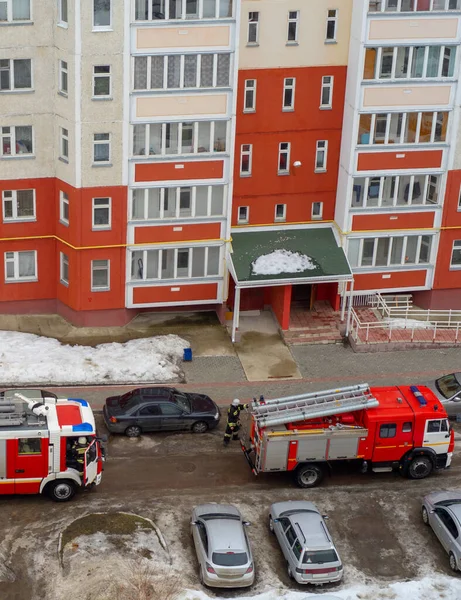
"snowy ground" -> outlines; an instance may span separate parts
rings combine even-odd
[[[408,318],[409,319],[401,318],[391,318],[387,317],[383,320],[388,323],[389,323],[391,328],[402,329],[404,328],[409,329],[429,329],[433,328],[433,324],[431,322]]]
[[[184,348],[189,347],[189,342],[175,335],[170,335],[134,340],[124,343],[114,343],[102,344],[95,347],[75,345],[64,345],[54,339],[31,334],[6,331],[0,331],[0,386],[13,385],[23,386],[41,384],[47,385],[111,383],[169,382],[182,380],[181,365]]]

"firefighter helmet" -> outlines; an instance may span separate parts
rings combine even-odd
[[[87,438],[85,437],[79,437],[77,441],[78,445],[82,446],[86,446],[87,444]]]
[[[238,406],[240,404],[240,400],[236,398],[236,399],[233,400],[232,403],[233,406]]]

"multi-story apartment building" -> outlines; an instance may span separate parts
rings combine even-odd
[[[287,328],[292,301],[302,299],[307,309],[315,299],[328,299],[335,308],[346,286],[362,293],[376,291],[412,291],[424,306],[461,308],[461,168],[457,154],[459,144],[461,0],[316,0],[72,0],[0,0],[0,190],[2,197],[0,252],[5,274],[0,280],[0,312],[58,312],[76,324],[123,324],[141,310],[193,309],[256,308],[271,305],[282,327]],[[278,249],[309,256],[310,261],[293,273],[255,271],[255,259]]]

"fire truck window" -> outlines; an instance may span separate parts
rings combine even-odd
[[[301,556],[302,551],[302,547],[298,539],[296,539],[293,548],[293,552],[296,558],[299,560]]]
[[[441,423],[441,431],[443,432],[447,432],[449,428],[448,427],[448,421],[446,420],[442,420]]]
[[[433,433],[440,432],[441,422],[440,420],[429,420],[427,426],[427,432],[429,433]]]
[[[286,532],[285,534],[287,538],[289,546],[292,547],[296,539],[296,535],[294,530],[292,526],[290,526]]]
[[[402,428],[402,432],[411,432],[412,430],[412,422],[404,422]]]
[[[396,436],[396,430],[397,428],[395,423],[391,424],[384,424],[380,426],[380,438],[392,438]]]
[[[41,439],[37,438],[23,438],[18,440],[18,455],[41,454]]]

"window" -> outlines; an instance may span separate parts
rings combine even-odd
[[[245,80],[244,91],[244,112],[254,112],[256,108],[256,80],[251,79],[249,80]]]
[[[395,113],[361,114],[360,118],[357,144],[361,145],[378,144],[421,144],[445,142],[449,116],[449,112],[409,112],[407,113]]]
[[[326,27],[326,41],[336,41],[337,20],[338,10],[334,9],[335,10],[328,10],[327,22]]]
[[[321,220],[323,216],[323,202],[315,202],[312,204],[311,217],[314,220]]]
[[[228,18],[232,17],[233,10],[233,0],[136,0],[135,7],[135,20],[181,19],[199,19]]]
[[[2,194],[3,200],[3,221],[28,220],[35,220],[36,216],[35,211],[35,194],[33,189],[28,190],[4,190]]]
[[[175,219],[187,216],[193,217],[222,216],[224,213],[226,186],[222,185],[204,186],[169,187],[139,188],[132,190],[131,218],[135,220],[154,219]]]
[[[257,44],[259,39],[259,12],[249,12],[248,19],[248,38],[247,40],[248,44]]]
[[[69,225],[69,198],[67,193],[61,190],[60,195],[60,214],[59,218],[60,222],[66,225]]]
[[[111,25],[111,0],[93,0],[93,29],[110,29]]]
[[[288,43],[293,43],[297,42],[298,38],[298,27],[299,11],[288,11],[288,22],[287,39]]]
[[[408,433],[412,431],[412,422],[404,422],[402,426],[402,432],[404,433]]]
[[[450,267],[458,269],[461,269],[461,240],[454,240],[453,245],[451,259]]]
[[[250,222],[249,221],[249,207],[247,206],[239,206],[238,209],[238,224],[242,224]]]
[[[323,76],[322,79],[321,91],[320,108],[332,108],[333,86],[334,76]]]
[[[166,155],[189,154],[216,152],[226,152],[227,144],[227,121],[202,121],[200,122],[170,123],[163,124],[159,123],[147,125],[141,124],[133,126],[133,155],[138,156],[146,156],[146,149],[150,155]]]
[[[62,26],[67,26],[68,24],[68,0],[58,0],[58,24]]]
[[[291,548],[297,539],[295,532],[291,524],[285,533],[288,543],[289,547]]]
[[[412,12],[416,11],[421,12],[426,11],[457,10],[461,10],[461,0],[369,0],[369,12],[379,12],[383,11],[390,12]]]
[[[110,163],[110,133],[100,133],[98,134],[94,134],[93,153],[93,163]]]
[[[427,421],[427,433],[436,433],[440,432],[441,425],[441,421],[439,420],[431,420]]]
[[[411,264],[429,264],[431,257],[431,249],[433,236],[425,235],[410,235],[406,236],[391,236],[376,238],[355,238],[349,239],[348,246],[348,256],[350,263],[354,268],[361,267],[376,267],[405,266]]]
[[[367,48],[365,54],[364,79],[408,79],[453,77],[456,57],[456,46],[419,46],[380,47],[376,48]]]
[[[59,63],[59,80],[58,89],[61,94],[67,95],[68,91],[68,62],[60,60]]]
[[[353,185],[351,208],[393,207],[405,207],[413,205],[433,205],[438,203],[438,194],[441,176],[435,175],[427,175],[422,174],[411,176],[407,175],[365,178],[354,178]]]
[[[17,156],[33,154],[33,131],[31,126],[16,126],[8,127],[0,127],[1,141],[1,156],[5,157],[10,156]]]
[[[290,168],[290,143],[279,143],[278,164],[278,174],[289,174]]]
[[[0,0],[0,22],[31,21],[31,0]]]
[[[31,59],[0,59],[0,91],[28,90],[32,88],[32,76]]]
[[[92,205],[92,229],[111,229],[111,198],[93,198]]]
[[[91,291],[106,291],[110,289],[110,260],[92,260],[91,263]]]
[[[67,163],[69,156],[69,137],[68,130],[64,128],[60,128],[61,133],[60,140],[60,158],[66,161]]]
[[[5,281],[35,280],[37,277],[37,255],[36,251],[20,251],[18,252],[5,252]]]
[[[93,97],[104,97],[106,98],[111,96],[111,67],[108,65],[104,66],[93,66]]]
[[[192,248],[169,248],[150,250],[138,250],[131,252],[131,281],[162,279],[184,279],[219,276],[220,270],[220,246],[200,246]]]
[[[19,438],[18,441],[18,455],[41,454],[41,438]]]
[[[294,110],[295,94],[295,86],[296,78],[284,78],[283,96],[282,107],[283,111],[290,111]]]
[[[384,424],[380,426],[380,430],[379,437],[382,438],[392,438],[396,436],[396,432],[397,428],[395,423],[391,423],[393,424]]]
[[[327,165],[328,144],[328,140],[319,140],[316,144],[316,153],[315,172],[321,172],[326,171]]]
[[[252,168],[252,144],[242,144],[241,147],[240,170],[240,176],[250,176]]]
[[[61,252],[60,253],[60,283],[61,283],[67,286],[69,285],[69,259],[67,255]]]
[[[286,209],[287,205],[285,204],[276,204],[275,209],[275,216],[274,221],[277,222],[285,222],[286,220]]]

